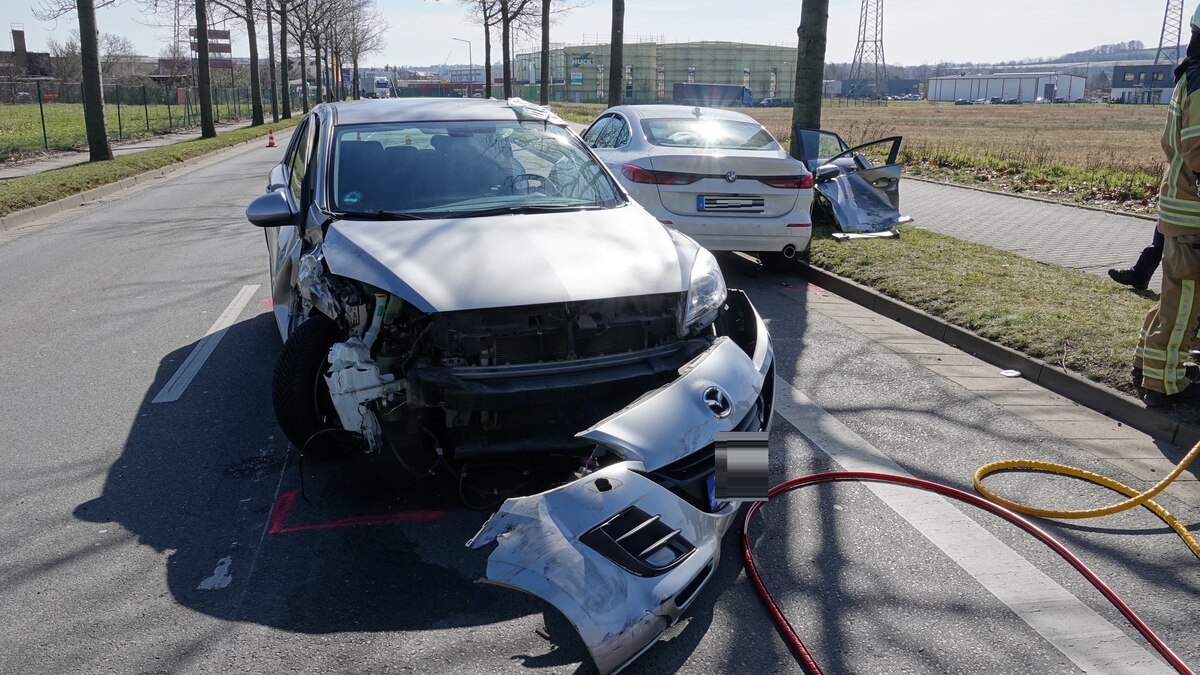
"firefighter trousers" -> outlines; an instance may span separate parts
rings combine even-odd
[[[1200,283],[1200,234],[1165,238],[1163,258],[1163,276],[1159,304],[1147,314],[1135,352],[1133,366],[1142,370],[1144,388],[1168,395],[1176,394],[1188,386],[1184,363],[1196,340],[1196,334],[1200,324],[1200,300],[1197,296],[1197,287]]]

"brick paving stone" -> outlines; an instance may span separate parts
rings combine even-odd
[[[915,218],[915,225],[960,239],[987,245],[1051,264],[1063,266],[1107,277],[1108,268],[1131,266],[1144,246],[1150,243],[1155,225],[1153,221],[1120,214],[1103,212],[909,179],[903,183],[903,212]],[[1161,284],[1161,274],[1157,271],[1149,287],[1156,290]]]

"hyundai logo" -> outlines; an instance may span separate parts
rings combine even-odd
[[[727,394],[720,388],[716,386],[710,386],[703,394],[703,399],[704,403],[712,414],[719,419],[723,419],[729,416],[732,410],[732,403]]]
[[[725,180],[730,183],[736,182],[737,178],[737,173],[733,171],[728,171],[724,176]]]

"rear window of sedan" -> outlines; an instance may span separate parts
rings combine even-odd
[[[733,120],[663,118],[642,120],[641,125],[648,141],[655,145],[670,147],[778,151],[782,147],[760,124]]]

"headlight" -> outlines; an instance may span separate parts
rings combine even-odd
[[[712,320],[716,312],[724,303],[727,297],[727,288],[722,273],[714,256],[707,249],[700,249],[692,268],[685,310],[685,317],[683,325],[685,334],[697,326]]]

